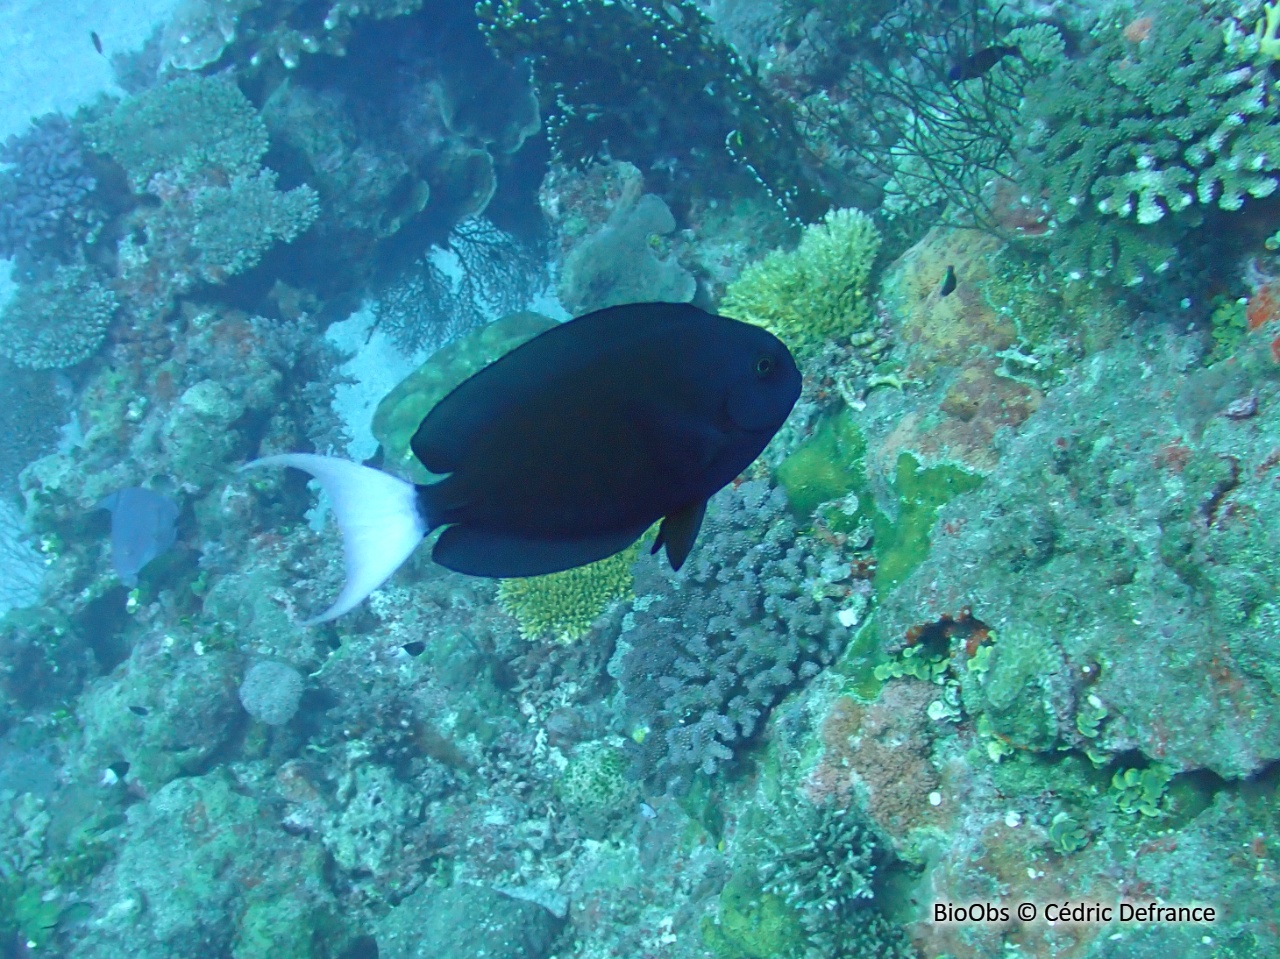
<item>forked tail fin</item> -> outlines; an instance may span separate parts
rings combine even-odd
[[[245,464],[241,469],[274,466],[294,467],[310,474],[318,480],[329,496],[343,540],[346,580],[340,595],[325,612],[302,623],[312,625],[331,620],[351,610],[390,577],[406,560],[429,531],[427,523],[420,513],[415,485],[389,474],[345,460],[306,453],[291,453],[267,456]]]

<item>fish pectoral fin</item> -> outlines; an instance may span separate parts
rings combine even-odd
[[[697,537],[705,514],[707,501],[701,500],[667,516],[663,520],[651,552],[655,553],[661,548],[665,546],[667,557],[673,569],[679,571],[692,549]]]
[[[680,481],[701,475],[723,450],[728,441],[728,436],[705,417],[677,409],[652,407],[635,417],[654,465],[666,475]]]

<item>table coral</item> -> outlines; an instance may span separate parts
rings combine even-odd
[[[205,175],[213,169],[227,176],[250,175],[256,171],[268,147],[267,127],[247,98],[230,79],[184,76],[156,87],[122,104],[104,117],[85,125],[84,131],[93,149],[110,155],[126,170],[135,189],[145,190],[154,174],[165,172],[187,176]]]

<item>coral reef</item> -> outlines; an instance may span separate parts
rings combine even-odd
[[[0,242],[19,257],[16,295],[0,323],[0,350],[51,359],[56,370],[0,369],[0,475],[22,498],[1,506],[0,693],[0,953],[90,959],[355,959],[425,956],[807,959],[1276,955],[1280,881],[1280,607],[1274,555],[1280,506],[1280,354],[1271,161],[1254,162],[1273,137],[1256,98],[1271,71],[1280,13],[1267,5],[1255,36],[1225,21],[1227,3],[1099,12],[1080,3],[768,2],[488,2],[188,0],[163,36],[115,67],[132,100],[103,100],[68,121],[46,119],[4,148]],[[257,455],[348,446],[333,398],[344,368],[338,322],[361,300],[379,300],[380,352],[354,338],[366,411],[378,400],[364,370],[396,350],[439,350],[378,406],[374,464],[424,483],[408,441],[433,404],[468,375],[557,321],[516,310],[553,275],[575,311],[634,297],[697,298],[783,332],[805,364],[802,399],[768,450],[710,503],[699,542],[681,572],[634,552],[560,577],[502,583],[443,570],[423,548],[357,610],[317,629],[300,625],[343,581],[343,548],[303,475],[236,470]],[[934,903],[1214,903],[1214,925],[937,920]],[[114,572],[104,495],[137,486],[174,504],[173,545],[127,585]],[[1127,242],[1158,267],[1174,241],[1186,258],[1150,284],[1194,305],[1139,314],[1129,297],[1069,258],[1096,239],[1101,263]],[[1093,193],[1069,210],[1044,177],[1079,175]],[[1202,275],[1212,265],[1217,318],[1200,326]],[[535,135],[547,109],[558,154]],[[988,230],[924,229],[964,217]]]

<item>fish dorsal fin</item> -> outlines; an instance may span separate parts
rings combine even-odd
[[[680,570],[692,549],[700,529],[706,510],[707,500],[701,500],[670,514],[662,520],[658,534],[651,552],[656,553],[665,546],[667,556],[673,570]]]

